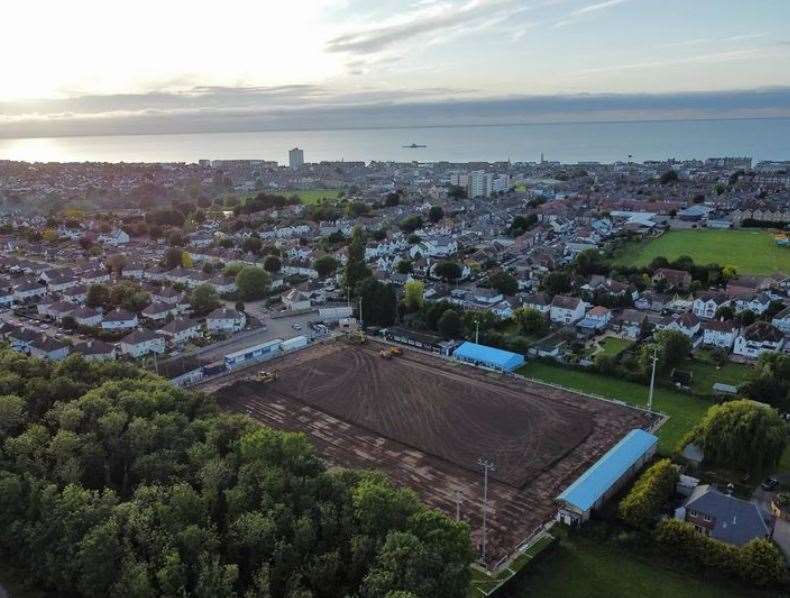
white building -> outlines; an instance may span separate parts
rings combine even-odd
[[[134,328],[138,326],[138,319],[136,314],[133,314],[121,309],[117,309],[105,315],[101,323],[102,330],[121,330]]]
[[[468,198],[489,197],[493,191],[493,184],[494,178],[492,174],[482,171],[474,171],[468,175],[467,194]]]
[[[581,319],[585,313],[585,304],[580,298],[557,295],[553,298],[550,309],[550,318],[552,322],[565,325],[572,324]]]
[[[294,148],[289,151],[289,164],[290,168],[296,170],[302,167],[304,163],[304,153],[302,149],[298,148]]]
[[[731,321],[711,320],[702,324],[703,334],[703,344],[728,350],[732,349],[739,328]]]
[[[744,330],[735,340],[733,352],[738,355],[753,359],[759,358],[762,353],[769,352],[777,352],[781,351],[784,343],[784,336],[779,330],[768,323],[763,321],[758,321],[753,324]]]
[[[208,332],[237,332],[243,329],[246,324],[246,315],[242,312],[228,308],[218,308],[209,314],[206,320],[206,324]]]
[[[120,342],[121,352],[130,356],[136,358],[152,353],[162,354],[165,350],[165,341],[162,336],[146,329],[135,331],[122,338]]]

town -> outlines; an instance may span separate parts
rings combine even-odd
[[[468,524],[478,557],[470,596],[505,591],[523,567],[528,588],[530,567],[549,571],[559,527],[602,529],[600,520],[615,519],[649,539],[649,552],[677,548],[674,557],[721,570],[741,584],[774,588],[786,582],[786,558],[790,557],[790,452],[787,442],[790,391],[790,162],[754,162],[747,157],[609,163],[509,162],[306,162],[309,149],[293,148],[286,166],[270,160],[201,160],[197,163],[128,164],[0,162],[0,337],[13,351],[56,364],[77,355],[90,362],[127,361],[183,387],[214,394],[221,406],[273,427],[306,434],[330,464],[385,471],[394,482],[414,490],[424,503]],[[356,404],[376,400],[375,415],[357,412]],[[577,545],[593,551],[591,536],[582,536]],[[426,392],[423,403],[400,402]]]

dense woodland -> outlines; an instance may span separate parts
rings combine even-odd
[[[27,571],[32,583],[57,595],[118,596],[287,597],[291,598],[357,596],[398,598],[466,596],[472,553],[467,526],[421,506],[412,492],[393,488],[384,477],[375,473],[327,470],[304,437],[260,427],[244,416],[221,413],[209,397],[175,387],[126,363],[88,363],[75,355],[58,364],[45,363],[0,347],[0,558]]]

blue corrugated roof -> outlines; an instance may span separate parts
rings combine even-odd
[[[466,341],[454,351],[453,355],[462,359],[479,362],[496,367],[508,370],[514,369],[524,363],[524,359],[522,355],[491,347]]]
[[[572,505],[583,512],[589,510],[623,475],[632,466],[657,442],[657,437],[640,429],[634,429],[613,447],[559,496],[557,500],[562,500]]]

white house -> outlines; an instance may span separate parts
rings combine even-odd
[[[730,299],[728,295],[722,291],[708,291],[695,298],[692,307],[693,312],[696,317],[703,319],[711,319],[715,317],[716,312],[719,308],[730,304]]]
[[[176,319],[157,331],[169,339],[172,344],[179,345],[186,343],[191,339],[201,336],[201,326],[199,322],[195,320],[183,319]]]
[[[23,303],[31,301],[38,298],[44,297],[47,293],[47,289],[37,282],[28,282],[18,285],[14,290],[13,297],[15,303]]]
[[[98,241],[103,244],[106,244],[114,246],[118,246],[128,244],[130,240],[130,237],[127,233],[120,229],[116,229],[109,234],[103,234],[98,237]]]
[[[86,361],[93,361],[114,360],[116,357],[116,351],[113,345],[99,340],[93,340],[88,342],[79,344],[74,347],[74,352],[81,354]]]
[[[107,330],[124,330],[134,328],[138,326],[138,319],[136,314],[133,314],[119,308],[118,308],[104,315],[101,325],[102,329]]]
[[[292,289],[283,296],[282,300],[284,305],[290,310],[296,310],[309,309],[311,305],[310,297],[304,293],[296,289]]]
[[[243,329],[246,324],[246,315],[242,312],[228,308],[218,308],[209,314],[206,320],[206,325],[209,332],[237,332]]]
[[[170,315],[174,316],[178,313],[177,306],[168,303],[154,302],[142,311],[142,316],[145,318],[156,322],[165,320]]]
[[[93,327],[98,326],[101,324],[103,317],[101,312],[92,308],[86,307],[76,309],[71,315],[77,324],[81,326]]]
[[[758,358],[762,353],[769,352],[777,352],[781,351],[784,343],[784,337],[782,332],[767,322],[759,321],[753,324],[744,330],[741,334],[736,337],[733,351],[735,354],[754,359]]]
[[[522,306],[528,308],[536,310],[543,314],[549,314],[551,307],[551,302],[545,294],[541,292],[536,293],[524,296],[522,302]]]
[[[751,311],[759,316],[764,313],[770,308],[771,298],[769,294],[764,292],[737,298],[735,301],[735,308],[737,312],[746,311]]]
[[[41,337],[29,343],[28,347],[31,356],[54,361],[59,361],[64,359],[69,355],[70,346],[64,343],[51,338],[43,334]]]
[[[787,307],[778,313],[772,320],[772,324],[781,331],[785,334],[790,334],[790,307]]]
[[[552,322],[566,325],[575,323],[583,317],[585,313],[585,304],[580,298],[558,295],[553,298],[550,309],[550,318]]]
[[[702,324],[703,336],[703,344],[728,350],[731,350],[738,332],[738,327],[731,321],[715,320],[707,321]]]
[[[121,339],[120,344],[121,352],[132,357],[137,358],[152,353],[162,354],[165,350],[165,341],[162,336],[146,329],[133,331]]]
[[[677,316],[673,316],[669,322],[661,326],[662,329],[671,330],[679,332],[690,338],[695,337],[699,332],[701,323],[697,317],[693,313],[687,312]]]

